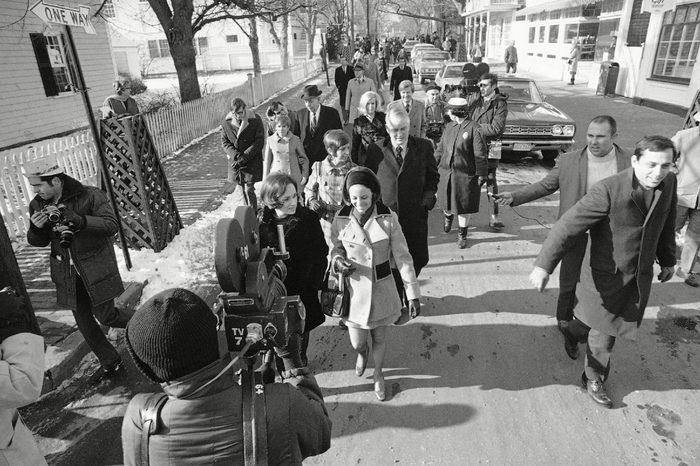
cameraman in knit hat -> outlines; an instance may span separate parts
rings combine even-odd
[[[148,441],[148,458],[142,458],[144,395],[137,395],[128,406],[122,425],[124,465],[159,464],[244,464],[242,390],[236,381],[229,354],[220,357],[217,330],[217,318],[204,301],[190,291],[176,288],[164,291],[151,298],[137,311],[127,326],[126,337],[127,348],[137,367],[147,378],[160,384],[167,396],[156,425]],[[321,454],[330,448],[331,422],[326,411],[321,392],[314,378],[302,364],[299,352],[299,335],[293,334],[285,348],[274,348],[284,364],[283,383],[266,384],[265,391],[267,426],[268,464],[300,464],[304,458]]]

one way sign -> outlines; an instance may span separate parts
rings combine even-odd
[[[80,5],[76,8],[54,5],[39,1],[30,10],[46,23],[59,24],[83,28],[87,34],[97,34],[90,20],[90,7]]]

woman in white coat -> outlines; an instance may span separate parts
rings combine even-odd
[[[575,85],[575,76],[577,72],[578,63],[580,58],[580,47],[577,39],[573,39],[572,43],[572,47],[570,53],[568,61],[568,68],[570,76],[570,80],[569,85]]]
[[[371,335],[371,350],[375,368],[373,377],[375,394],[380,401],[385,401],[385,384],[382,371],[386,347],[386,327],[395,323],[402,317],[402,305],[392,273],[392,268],[396,268],[404,283],[411,317],[416,317],[420,311],[420,292],[411,257],[396,214],[382,204],[379,181],[371,170],[364,167],[358,167],[349,171],[345,179],[343,193],[346,206],[339,211],[332,224],[331,237],[334,246],[331,256],[334,270],[349,277],[350,303],[349,315],[344,321],[348,328],[352,346],[358,354],[355,369],[357,376],[363,376],[369,354],[368,340]]]

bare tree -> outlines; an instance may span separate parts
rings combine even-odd
[[[283,69],[289,68],[289,14],[285,13],[279,18],[275,19],[274,17],[263,16],[259,18],[268,25],[269,31],[278,47],[280,55],[281,63]],[[280,8],[285,11],[288,9],[289,0],[280,0]],[[276,28],[279,24],[280,28],[280,32],[278,33]]]

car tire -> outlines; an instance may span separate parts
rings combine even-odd
[[[559,150],[542,150],[541,152],[544,160],[553,160],[557,158],[559,154]]]

